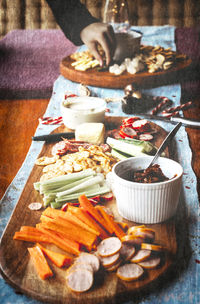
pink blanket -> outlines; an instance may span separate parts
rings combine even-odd
[[[13,30],[4,37],[0,42],[0,99],[41,98],[48,98],[51,96],[53,84],[59,75],[59,64],[62,58],[74,52],[76,48],[64,35],[61,30]]]

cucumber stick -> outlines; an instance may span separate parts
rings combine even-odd
[[[112,148],[111,152],[112,156],[116,157],[117,159],[122,160],[126,159],[130,157],[131,156],[127,154],[117,150],[113,148]]]
[[[136,146],[138,146],[142,148],[142,151],[141,152],[153,155],[154,154],[156,153],[157,149],[153,144],[148,141],[143,141],[136,139],[128,138],[124,138],[126,139],[118,139],[124,142],[132,144]]]
[[[107,139],[107,144],[111,146],[111,148],[112,148],[120,152],[125,153],[131,156],[146,156],[145,148],[144,145],[140,144],[140,145],[137,144],[136,146],[134,143],[130,143],[126,142],[123,140],[119,140],[109,137]]]

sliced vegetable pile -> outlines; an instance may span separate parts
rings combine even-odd
[[[111,153],[113,156],[121,160],[134,156],[154,155],[158,149],[150,142],[153,138],[153,134],[156,132],[152,128],[150,123],[146,120],[138,117],[130,117],[123,119],[122,124],[119,129],[114,130],[110,132],[110,136],[108,136],[106,141],[108,145],[112,148]]]
[[[110,191],[110,189],[106,183],[103,174],[97,173],[91,169],[87,169],[83,171],[71,173],[57,177],[47,180],[34,183],[34,187],[43,197],[44,206],[46,207],[50,205],[53,208],[61,208],[66,202],[70,201],[77,200],[80,195],[84,193],[86,196],[91,197],[106,193]]]
[[[165,251],[164,247],[153,243],[155,239],[155,234],[154,230],[148,228],[143,225],[130,227],[124,222],[116,222],[113,216],[107,210],[104,206],[94,205],[84,194],[79,196],[79,207],[68,204],[66,211],[55,209],[48,207],[42,212],[39,223],[35,227],[27,226],[22,226],[20,231],[15,232],[13,239],[37,243],[33,248],[27,248],[31,257],[39,277],[44,280],[54,275],[48,261],[49,260],[58,267],[63,267],[71,265],[67,270],[66,275],[66,282],[71,290],[77,292],[83,292],[90,289],[94,280],[94,276],[98,271],[101,266],[107,271],[116,271],[117,276],[123,280],[132,281],[142,276],[146,269],[156,268],[160,263],[161,259],[160,252]],[[53,244],[66,253],[49,250],[45,247],[45,244]]]

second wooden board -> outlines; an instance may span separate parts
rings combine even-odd
[[[123,89],[127,85],[132,83],[136,83],[142,87],[152,87],[168,83],[175,82],[180,78],[181,74],[185,69],[189,67],[191,63],[191,59],[187,59],[184,61],[179,63],[174,67],[168,70],[155,72],[156,73],[150,73],[146,71],[137,73],[133,75],[126,72],[120,75],[116,75],[112,74],[108,71],[100,71],[96,68],[84,71],[80,71],[73,69],[75,68],[71,65],[73,61],[69,56],[63,59],[60,64],[60,71],[61,75],[70,80],[74,82],[81,83],[85,85],[89,85],[99,87],[110,88]]]

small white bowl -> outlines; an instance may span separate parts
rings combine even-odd
[[[117,206],[119,214],[130,221],[149,224],[159,223],[165,221],[171,217],[176,213],[180,193],[183,170],[180,164],[170,159],[161,157],[157,161],[162,171],[166,177],[171,178],[168,180],[163,182],[153,183],[139,183],[126,180],[125,177],[131,172],[146,169],[152,159],[151,155],[144,157],[134,157],[121,161],[114,165],[112,170],[114,194],[116,198]]]
[[[140,32],[134,31],[129,31],[127,32],[117,32],[115,33],[116,41],[116,49],[113,58],[114,61],[122,61],[126,58],[130,58],[139,50],[141,42],[142,35]]]
[[[87,122],[104,122],[106,106],[106,104],[105,100],[97,97],[84,96],[78,97],[70,97],[61,103],[61,113],[65,126],[73,130],[75,130],[78,125]]]

